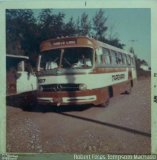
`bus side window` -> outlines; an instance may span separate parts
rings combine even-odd
[[[119,61],[118,54],[119,53],[115,52],[116,58],[116,64],[119,64]]]
[[[123,58],[124,64],[127,65],[126,56],[124,53],[122,56]]]
[[[123,66],[125,63],[124,57],[122,52],[121,54],[122,62]]]
[[[134,58],[132,56],[131,60],[132,58],[132,66],[136,65],[135,64]]]
[[[121,52],[121,64],[124,65],[124,60]]]
[[[101,65],[102,63],[102,55],[103,53],[102,48],[98,48],[97,50],[96,48],[96,63],[97,65]]]
[[[112,50],[111,51],[111,55],[112,63],[113,65],[117,64],[116,52]]]
[[[119,51],[116,55],[116,58],[117,64],[122,64],[122,55]]]
[[[127,55],[127,64],[130,65],[131,65],[131,59],[130,55]]]
[[[111,63],[110,60],[110,54],[108,49],[104,48],[103,49],[102,62],[104,64],[110,64]]]

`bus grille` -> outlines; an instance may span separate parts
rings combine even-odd
[[[43,91],[47,92],[56,91],[78,91],[79,89],[79,84],[53,84],[49,85],[42,85]]]

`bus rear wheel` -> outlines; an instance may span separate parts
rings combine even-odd
[[[132,90],[132,85],[130,80],[127,85],[127,88],[124,93],[126,94],[130,94]]]

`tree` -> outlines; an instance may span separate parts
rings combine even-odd
[[[38,17],[39,21],[39,23],[41,26],[41,28],[49,27],[51,23],[52,19],[53,21],[52,10],[48,9],[45,9],[41,11]]]
[[[91,26],[91,22],[90,22],[87,14],[85,13],[84,12],[81,16],[81,20],[80,25],[81,23],[81,27],[80,32],[81,30],[80,34],[83,35],[90,35]]]
[[[72,36],[76,34],[77,32],[76,24],[75,23],[73,19],[73,17],[71,17],[69,21],[69,22],[66,23],[64,29],[64,36]]]
[[[131,54],[132,53],[135,54],[134,48],[132,47],[131,46],[129,50]]]
[[[52,10],[48,9],[43,9],[45,10],[42,10],[38,18],[39,20],[39,24],[41,35],[40,37],[41,41],[46,39],[53,38],[57,38],[55,37],[60,36],[64,34],[64,15],[63,13],[53,14]]]
[[[93,36],[99,40],[104,40],[105,38],[105,32],[107,31],[108,27],[106,25],[107,17],[104,16],[104,13],[101,8],[97,13],[96,11],[96,14],[93,18],[93,29],[94,31]]]
[[[6,34],[7,40],[6,38],[7,49],[7,53],[10,54],[28,54],[30,51],[35,50],[36,50],[36,45],[33,43],[37,42],[34,40],[35,36],[34,37],[37,26],[35,24],[35,19],[33,16],[33,12],[30,10],[22,10],[18,9],[20,10],[7,10],[6,15]]]
[[[126,45],[119,42],[121,41],[117,38],[113,38],[115,39],[107,40],[109,44],[119,48],[124,49],[122,48]]]
[[[64,14],[59,12],[56,16],[55,14],[55,20],[53,24],[54,24],[54,27],[53,28],[55,33],[55,37],[57,37],[59,35],[60,36],[64,35],[64,24],[65,26],[64,19],[65,15]]]
[[[78,17],[76,21],[76,32],[79,36],[81,34],[81,30],[80,17]]]

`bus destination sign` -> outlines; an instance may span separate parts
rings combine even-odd
[[[76,44],[76,41],[74,40],[67,40],[63,41],[59,41],[55,42],[51,41],[51,45],[54,46],[59,46],[68,45],[72,45]]]

